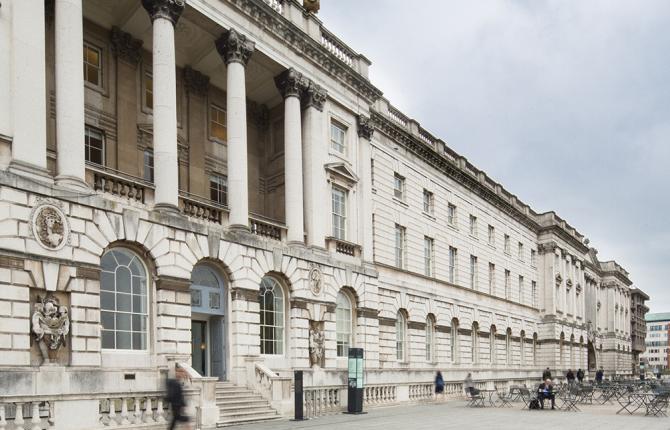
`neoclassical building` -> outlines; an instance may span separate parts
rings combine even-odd
[[[478,384],[534,383],[546,366],[559,376],[568,369],[604,367],[607,375],[630,375],[638,353],[631,338],[631,320],[643,318],[645,294],[633,287],[627,271],[614,261],[601,262],[583,235],[554,212],[538,213],[391,104],[368,78],[369,61],[327,30],[317,17],[314,2],[290,0],[4,0],[0,8],[0,386],[0,427],[82,429],[151,426],[165,418],[161,395],[164,379],[178,364],[190,371],[189,399],[201,428],[292,413],[294,370],[303,370],[308,415],[345,406],[348,348],[365,349],[365,405],[428,399],[435,369],[445,372],[449,394],[458,394],[464,374],[472,372]]]

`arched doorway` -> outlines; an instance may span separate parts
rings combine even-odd
[[[588,370],[591,371],[595,371],[597,370],[597,366],[596,351],[594,346],[592,342],[590,340],[587,345],[587,356]]]
[[[191,278],[191,304],[192,320],[191,325],[192,347],[192,368],[203,376],[213,376],[222,379],[226,379],[226,360],[227,350],[226,345],[225,314],[227,302],[225,283],[215,268],[207,264],[200,264],[194,267]]]

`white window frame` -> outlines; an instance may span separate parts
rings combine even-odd
[[[470,235],[474,237],[477,237],[477,218],[476,216],[471,214],[469,217],[470,221],[470,225],[469,229],[470,231]]]
[[[208,107],[208,122],[207,127],[209,139],[217,142],[226,143],[228,139],[227,110],[214,103],[210,103]],[[222,127],[226,130],[226,137],[224,140],[220,137],[214,136],[212,129],[212,123]],[[215,120],[213,115],[214,111],[218,111],[217,114],[217,120]],[[224,122],[219,122],[222,113]]]
[[[490,262],[489,263],[489,292],[491,295],[495,294],[495,271],[496,267],[494,263]]]
[[[228,189],[227,176],[216,173],[211,173],[209,176],[209,183],[210,199],[214,202],[221,205],[227,206],[228,202],[227,198],[228,196]],[[212,192],[216,193],[217,197],[216,199],[212,199]],[[224,197],[224,201],[220,201],[222,194]],[[216,189],[211,185],[216,185]]]
[[[523,304],[524,300],[523,299],[524,281],[524,277],[523,275],[519,275],[518,280],[518,287],[519,303]]]
[[[457,279],[457,262],[458,252],[457,248],[450,246],[449,249],[449,253],[448,258],[449,282],[456,285]]]
[[[103,82],[104,76],[104,57],[103,59],[104,52],[102,48],[98,46],[87,41],[83,41],[83,50],[88,49],[95,51],[97,51],[98,57],[98,64],[93,64],[88,62],[86,56],[84,55],[82,68],[84,68],[84,81],[86,85],[95,88],[100,89],[104,88]],[[98,82],[97,84],[93,83],[88,80],[88,66],[92,66],[97,68],[98,72],[97,71]]]
[[[331,212],[332,234],[335,239],[346,240],[347,234],[347,221],[348,191],[341,187],[333,185],[331,189]],[[336,207],[340,206],[340,211],[336,213]],[[339,203],[335,200],[339,198]]]
[[[95,127],[89,125],[85,125],[85,158],[86,162],[100,166],[105,166],[106,160],[106,142],[105,135],[104,131]],[[91,147],[90,140],[92,132],[99,134],[99,139],[101,143],[101,163],[97,163],[90,160]]]
[[[154,176],[155,172],[154,167],[154,156],[153,149],[147,147],[143,152],[143,179],[149,182],[154,183]]]
[[[394,197],[401,201],[405,201],[405,177],[396,172],[394,175]]]
[[[494,226],[489,224],[488,227],[488,244],[491,246],[495,247],[495,228]]]
[[[434,353],[435,347],[434,348],[435,332],[435,323],[432,317],[428,316],[426,319],[426,330],[425,334],[426,338],[425,342],[426,354],[426,361],[430,363],[435,362],[435,357]]]
[[[434,213],[434,197],[433,193],[426,189],[424,189],[423,192],[423,210],[426,214],[433,215]]]
[[[395,226],[395,264],[397,268],[404,269],[406,265],[406,228],[397,223]]]
[[[447,222],[450,226],[455,227],[456,227],[457,221],[457,206],[454,204],[450,203],[448,204],[447,217]]]
[[[510,254],[511,239],[509,235],[505,233],[504,238],[504,253],[509,254]]]
[[[336,349],[337,357],[347,357],[349,348],[353,345],[354,327],[354,306],[352,301],[348,294],[341,290],[338,293],[336,301]]]
[[[260,335],[259,334],[260,348],[260,354],[270,356],[283,356],[285,351],[286,321],[286,295],[282,286],[278,280],[270,276],[265,276],[261,281],[259,292]],[[273,295],[272,302],[273,308],[270,310],[264,310],[264,301],[260,299],[269,293]],[[268,324],[265,322],[264,311],[273,315],[273,324]],[[272,333],[272,337],[265,337],[265,328],[268,328],[268,333]],[[268,341],[272,348],[268,351],[265,346]]]
[[[470,279],[471,287],[473,290],[477,290],[478,284],[478,260],[477,256],[473,255],[470,255]]]
[[[504,273],[505,293],[505,299],[510,300],[511,298],[511,284],[510,286],[511,280],[511,274],[510,270],[506,269],[505,269]]]
[[[424,235],[424,274],[430,277],[434,276],[435,272],[434,265],[435,260],[434,255],[434,239]]]
[[[346,156],[347,150],[347,134],[348,128],[335,120],[331,120],[330,125],[330,148],[335,152],[343,156]],[[341,138],[341,142],[337,141],[335,134],[335,132],[339,132]]]
[[[401,310],[397,312],[396,325],[396,360],[399,362],[407,362],[407,319],[403,311]]]

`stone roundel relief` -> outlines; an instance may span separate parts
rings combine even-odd
[[[39,244],[46,249],[51,250],[58,250],[62,248],[69,242],[70,236],[70,227],[66,217],[58,202],[49,200],[40,202],[33,209],[31,214],[30,225],[33,235]]]
[[[320,296],[322,289],[322,273],[318,265],[312,265],[312,266],[309,272],[309,283],[310,289],[315,296]]]

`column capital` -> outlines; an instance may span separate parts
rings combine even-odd
[[[301,97],[302,94],[308,86],[309,82],[303,75],[292,68],[290,68],[275,77],[275,83],[280,92],[285,99],[289,97]]]
[[[112,50],[118,58],[122,59],[133,65],[139,64],[142,54],[142,49],[143,41],[136,39],[130,34],[123,31],[118,27],[114,25],[111,32],[111,44]]]
[[[374,131],[374,127],[371,118],[363,115],[357,115],[357,126],[358,136],[366,139],[371,140]]]
[[[255,48],[255,43],[247,39],[247,37],[239,33],[233,29],[228,30],[224,30],[220,37],[215,41],[216,49],[227,65],[231,63],[236,62],[246,66]]]
[[[193,69],[189,66],[185,66],[183,73],[184,85],[187,91],[192,94],[200,96],[206,96],[208,91],[210,78],[198,71]]]
[[[159,18],[163,18],[171,21],[175,26],[185,7],[185,0],[142,0],[142,5],[148,13],[152,22]]]
[[[327,91],[317,84],[310,80],[303,94],[303,107],[306,108],[313,107],[320,111],[323,111],[323,107],[327,96]]]

